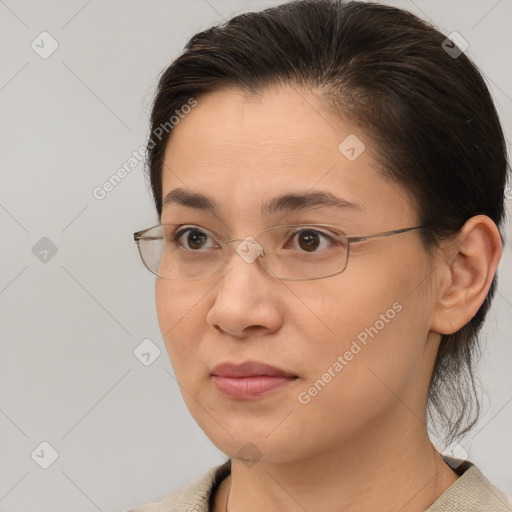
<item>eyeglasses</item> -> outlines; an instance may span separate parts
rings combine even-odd
[[[425,227],[424,225],[388,231],[362,236],[347,236],[334,225],[326,224],[291,225],[273,227],[256,235],[258,240],[252,237],[241,238],[229,238],[223,233],[195,225],[171,224],[160,224],[133,234],[134,240],[138,247],[139,253],[146,268],[159,277],[176,280],[191,280],[209,277],[218,272],[232,256],[227,245],[236,241],[240,242],[235,249],[240,258],[249,264],[257,259],[266,272],[272,277],[282,280],[312,280],[321,279],[342,273],[347,266],[350,244],[364,242],[371,239],[389,236]]]

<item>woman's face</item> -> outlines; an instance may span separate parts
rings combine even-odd
[[[308,457],[352,442],[398,420],[420,423],[415,417],[422,414],[438,334],[429,333],[434,307],[432,287],[425,286],[432,270],[416,230],[352,245],[346,269],[340,274],[323,279],[304,281],[283,281],[270,277],[257,262],[247,263],[234,250],[225,270],[202,280],[180,281],[158,278],[156,282],[156,302],[160,328],[187,407],[201,428],[219,449],[234,459],[244,454],[264,462],[286,462]],[[214,92],[198,99],[198,104],[174,127],[166,151],[162,177],[163,197],[176,188],[210,197],[219,205],[216,214],[172,202],[163,209],[161,223],[194,224],[243,239],[277,225],[323,223],[334,224],[351,237],[418,225],[410,198],[400,186],[383,179],[378,172],[371,140],[359,129],[340,120],[310,92],[287,87],[268,90],[259,97],[247,97],[235,90]],[[221,393],[211,375],[213,367],[224,362],[239,363],[256,360],[282,369],[298,378],[258,398],[234,398]],[[259,205],[283,194],[303,194],[328,192],[358,206],[350,208],[319,206],[262,217]],[[354,146],[353,138],[338,146],[352,133],[366,146]]]

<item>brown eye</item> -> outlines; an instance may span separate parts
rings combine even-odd
[[[205,243],[209,237],[208,234],[196,228],[185,228],[187,229],[182,229],[177,232],[174,237],[174,241],[178,241],[185,235],[187,235],[185,239],[185,247],[183,247],[182,243],[178,243],[179,247],[182,247],[187,250],[196,250],[204,248]]]
[[[288,239],[292,241],[287,245],[292,245],[291,249],[295,249],[300,253],[318,253],[324,250],[331,248],[336,245],[336,241],[334,237],[314,229],[306,228],[308,229],[302,229],[293,233]]]
[[[299,243],[300,247],[306,251],[311,252],[315,250],[319,246],[320,242],[320,237],[318,236],[318,232],[310,230],[305,230],[300,232],[299,237]]]

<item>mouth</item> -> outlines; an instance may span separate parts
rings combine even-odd
[[[211,377],[217,388],[221,393],[230,398],[235,399],[248,400],[262,398],[293,383],[299,377],[285,370],[259,362],[248,361],[241,364],[225,363],[215,366],[211,372]]]

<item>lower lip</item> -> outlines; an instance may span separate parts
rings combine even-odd
[[[296,380],[296,377],[268,376],[238,377],[226,377],[213,375],[212,379],[215,383],[217,387],[222,393],[231,398],[242,399],[257,399],[285,386]]]

